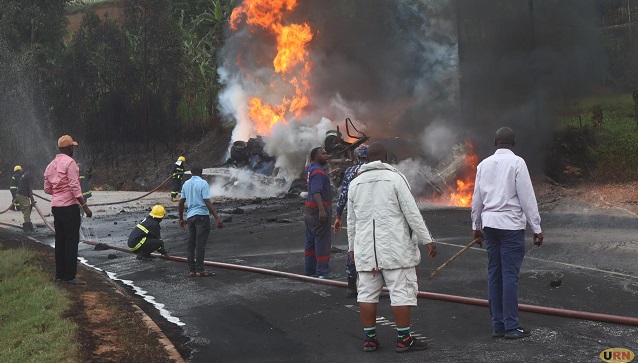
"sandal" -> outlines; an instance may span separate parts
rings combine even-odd
[[[207,271],[200,271],[202,272],[198,272],[195,274],[199,277],[203,277],[214,276],[215,274],[215,273]]]
[[[190,277],[194,277],[198,275],[197,274],[196,272],[189,272],[188,276]]]

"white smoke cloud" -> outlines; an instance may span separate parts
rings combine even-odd
[[[218,72],[220,76],[220,80],[226,85],[223,91],[219,93],[220,110],[227,119],[236,121],[236,125],[232,132],[231,142],[238,140],[247,140],[253,131],[254,125],[248,116],[248,101],[249,97],[245,88],[241,86],[239,75],[231,73],[225,67],[219,67]]]
[[[245,169],[223,168],[207,168],[202,172],[210,185],[211,196],[215,197],[234,198],[251,198],[260,197],[265,198],[276,197],[280,197],[285,194],[289,186],[288,182],[282,178],[265,176]]]
[[[423,160],[410,158],[402,161],[395,167],[406,177],[410,185],[412,194],[415,195],[419,195],[426,185],[427,181],[420,172],[425,164]]]
[[[280,169],[280,174],[287,180],[297,179],[304,170],[305,162],[312,148],[322,146],[327,131],[334,129],[332,122],[326,118],[321,118],[319,122],[315,124],[304,123],[298,120],[294,120],[287,124],[281,123],[275,124],[272,130],[272,134],[265,139],[265,150],[268,154],[277,156],[276,167]]]
[[[454,128],[453,123],[441,120],[437,120],[425,127],[420,139],[422,148],[425,153],[438,161],[449,155],[452,151],[453,146],[459,141],[459,134]]]

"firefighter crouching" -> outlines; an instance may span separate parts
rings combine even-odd
[[[151,253],[156,251],[165,256],[169,253],[164,247],[164,242],[161,238],[161,229],[160,224],[166,213],[165,208],[160,205],[155,205],[152,209],[148,217],[147,217],[139,223],[136,226],[130,234],[128,241],[128,248],[136,255],[138,260],[147,261],[152,260]]]
[[[173,166],[171,171],[172,183],[171,202],[178,202],[179,200],[178,195],[181,191],[182,184],[185,168],[185,164],[184,164],[186,160],[184,156],[180,156]]]
[[[11,180],[10,191],[12,195],[13,204],[11,209],[15,211],[20,211],[20,204],[16,201],[16,196],[19,186],[20,181],[23,174],[23,170],[20,165],[16,165],[13,170],[14,171]]]

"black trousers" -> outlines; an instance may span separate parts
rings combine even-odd
[[[160,253],[164,253],[164,241],[160,239],[147,238],[140,248],[133,253],[138,254],[147,257],[149,257],[151,253],[156,251]]]
[[[177,198],[178,195],[181,191],[182,185],[182,179],[179,179],[173,178],[171,182],[172,182],[172,188],[171,197],[173,198]]]
[[[76,204],[64,207],[52,207],[52,213],[54,218],[55,240],[56,278],[68,281],[72,280],[76,277],[77,269],[77,265],[78,247],[80,235],[79,231],[81,222],[80,211],[79,205]]]

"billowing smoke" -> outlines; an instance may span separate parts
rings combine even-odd
[[[459,45],[461,81],[461,110],[460,125],[471,132],[482,157],[493,151],[492,139],[497,128],[510,125],[517,134],[516,152],[524,157],[532,169],[540,170],[546,149],[554,129],[555,113],[565,113],[566,105],[587,94],[602,81],[605,61],[601,47],[600,30],[601,14],[596,0],[481,0],[457,0],[456,6]]]
[[[286,112],[287,124],[279,123],[266,139],[266,149],[278,158],[278,166],[292,176],[298,173],[311,147],[323,143],[324,119],[331,120],[334,129],[348,116],[375,141],[382,141],[401,159],[412,157],[415,163],[434,165],[448,158],[453,146],[471,139],[481,159],[493,152],[493,134],[499,126],[511,126],[518,134],[516,152],[526,158],[533,169],[539,170],[554,126],[547,105],[559,107],[589,91],[602,77],[603,58],[598,37],[599,14],[594,0],[539,1],[535,0],[390,0],[300,1],[283,23],[310,24],[314,35],[309,44],[310,60],[308,105],[298,119]],[[220,98],[225,115],[238,123],[232,138],[245,140],[256,133],[247,110],[248,98],[256,96],[273,105],[294,90],[274,72],[272,61],[277,51],[272,35],[266,30],[241,23],[238,31],[230,31],[224,50],[220,75],[226,87]],[[312,138],[299,140],[302,134]]]
[[[287,123],[276,123],[269,135],[265,135],[266,151],[277,157],[277,166],[288,176],[297,176],[303,169],[304,161],[312,147],[322,145],[326,131],[340,126],[342,133],[344,118],[351,118],[357,127],[371,136],[371,141],[398,137],[407,139],[418,149],[411,152],[419,154],[423,151],[438,153],[431,145],[421,151],[422,133],[434,119],[443,124],[448,120],[452,130],[458,101],[457,51],[454,18],[450,17],[445,1],[427,2],[408,0],[352,0],[348,1],[298,1],[298,5],[283,24],[309,24],[313,32],[313,38],[309,43],[308,104],[301,116],[295,117],[288,111],[285,116]],[[222,110],[229,120],[237,120],[237,125],[233,133],[233,140],[245,140],[257,133],[248,113],[249,98],[258,96],[271,105],[276,105],[295,91],[274,72],[273,62],[276,52],[275,40],[269,30],[240,23],[238,31],[231,31],[223,52],[223,67],[219,73],[226,88],[220,97]]]

